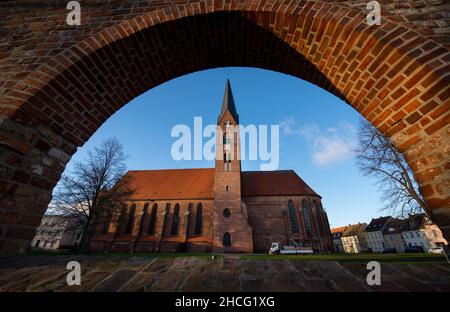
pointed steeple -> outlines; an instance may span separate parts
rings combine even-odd
[[[221,112],[218,118],[218,123],[219,123],[223,116],[228,110],[232,116],[235,120],[238,125],[239,123],[239,116],[237,113],[233,96],[229,79],[227,79],[222,105]]]

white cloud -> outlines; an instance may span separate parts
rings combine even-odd
[[[290,136],[298,136],[307,140],[311,148],[311,155],[313,163],[317,166],[325,166],[327,165],[341,163],[351,158],[354,149],[357,143],[356,129],[352,124],[345,122],[340,122],[334,127],[321,130],[318,125],[313,123],[301,126],[298,126],[293,116],[285,117],[280,123],[280,127],[285,135]]]

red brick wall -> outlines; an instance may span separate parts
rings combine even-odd
[[[436,219],[446,238],[450,239],[450,185],[449,144],[450,104],[449,97],[450,75],[449,30],[445,23],[449,10],[446,1],[435,0],[413,1],[382,1],[382,25],[369,27],[365,21],[365,1],[302,1],[298,2],[234,0],[192,1],[177,3],[170,1],[85,1],[82,5],[82,25],[78,27],[65,25],[66,14],[65,1],[15,1],[0,4],[0,28],[2,35],[0,46],[0,202],[0,250],[4,252],[24,251],[27,247],[51,197],[51,191],[70,157],[108,117],[133,98],[149,89],[175,77],[198,70],[220,66],[251,66],[269,69],[293,75],[315,84],[343,99],[393,140],[410,164]]]
[[[319,242],[321,245],[320,252],[328,252],[332,251],[332,247],[331,238],[326,218],[319,207],[319,212],[323,219],[323,229],[325,233],[321,234],[318,227],[317,214],[313,214],[311,208],[313,199],[320,203],[320,198],[313,196],[257,196],[253,197],[244,197],[243,200],[246,204],[249,218],[249,222],[253,230],[253,234],[254,248],[255,252],[262,252],[267,253],[272,242],[279,242],[283,244],[287,244],[291,238],[302,242],[305,246],[309,246],[318,248]],[[307,234],[304,222],[304,217],[301,211],[302,208],[301,203],[303,199],[307,200],[311,218],[314,229],[312,235]],[[292,199],[295,210],[297,221],[299,228],[299,233],[292,233],[290,217],[288,210],[288,201]]]
[[[236,133],[236,137],[231,135],[232,152],[234,155],[231,161],[231,171],[224,171],[223,159],[217,159],[214,186],[213,230],[213,251],[218,252],[242,252],[249,253],[253,252],[252,230],[248,222],[246,212],[241,201],[241,173],[240,160],[237,155],[239,154],[239,141],[240,143],[239,133]],[[218,123],[221,127],[223,134],[226,131],[224,125],[227,120],[230,122],[231,126],[237,126],[236,122],[228,111]],[[217,136],[216,143],[218,153],[224,154],[223,139],[221,136]],[[229,233],[231,237],[231,246],[224,246],[223,240],[225,233]],[[224,216],[224,209],[228,209],[231,213],[229,217]]]
[[[111,247],[111,251],[115,251],[127,249],[127,252],[164,252],[198,250],[205,250],[204,245],[211,246],[212,224],[212,215],[213,201],[210,199],[193,199],[191,200],[179,200],[137,201],[130,202],[128,206],[128,212],[132,203],[136,204],[136,211],[133,223],[133,229],[131,234],[125,234],[124,231],[129,218],[125,217],[123,221],[124,226],[117,232],[117,224],[111,224],[109,228],[109,234],[102,234],[100,226],[98,232],[91,240],[90,246],[92,251],[99,251],[103,246],[103,251],[108,251]],[[148,232],[151,210],[155,202],[157,205],[157,217],[154,235],[149,235]],[[180,205],[178,235],[171,235],[174,208],[177,203]],[[195,220],[198,202],[202,204],[202,232],[199,234],[195,234]],[[149,207],[145,221],[141,223],[143,215],[144,207],[145,203],[149,203]],[[168,202],[170,205],[166,220],[167,224],[164,226],[165,219],[162,214],[166,209]],[[190,203],[192,203],[191,219],[189,220],[186,215]],[[141,224],[143,224],[142,232],[140,232]],[[101,242],[107,242],[110,244],[101,244]],[[164,235],[162,235],[163,231],[163,227],[165,228]],[[185,234],[188,226],[188,235]]]

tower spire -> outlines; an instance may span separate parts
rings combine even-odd
[[[222,118],[227,111],[229,111],[231,115],[235,120],[236,124],[239,124],[239,116],[237,112],[233,96],[229,79],[227,78],[224,95],[222,105],[221,112],[218,118],[218,124]]]

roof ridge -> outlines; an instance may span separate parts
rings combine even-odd
[[[131,170],[126,171],[128,172],[139,172],[158,171],[178,171],[197,170],[215,170],[214,166],[209,168],[176,168],[158,169],[145,169]]]
[[[280,170],[259,170],[261,171],[256,170],[244,171],[240,171],[243,173],[250,173],[254,172],[259,173],[265,173],[282,172],[294,172],[295,174],[295,170],[291,169],[284,169]]]

